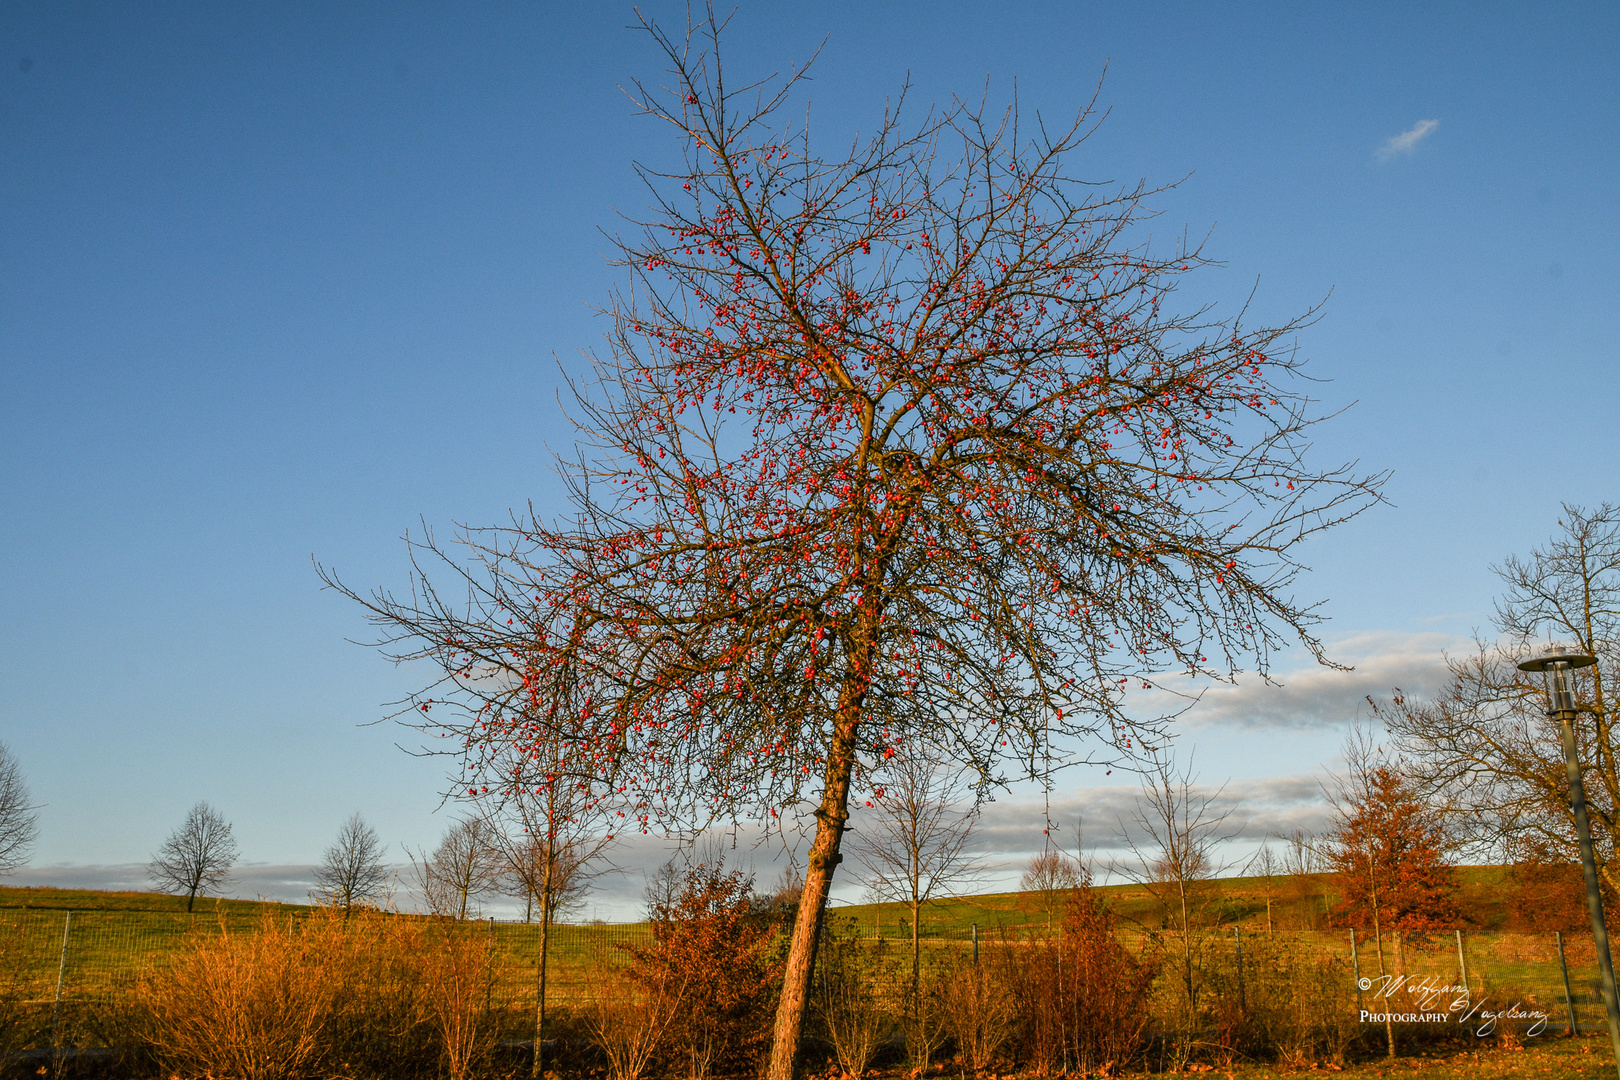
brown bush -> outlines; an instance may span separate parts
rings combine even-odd
[[[1345,959],[1321,955],[1309,945],[1286,938],[1273,939],[1257,936],[1242,941],[1243,966],[1238,970],[1235,955],[1213,949],[1205,972],[1209,1022],[1212,1036],[1207,1047],[1222,1064],[1235,1058],[1275,1061],[1291,1068],[1309,1068],[1325,1063],[1343,1064],[1346,1052],[1359,1033],[1351,972]]]
[[[753,902],[751,878],[739,871],[727,872],[717,859],[713,864],[699,864],[686,868],[671,896],[654,900],[649,913],[654,944],[645,948],[631,947],[629,977],[651,999],[668,996],[680,987],[680,1005],[658,1052],[672,1070],[699,1079],[713,1072],[750,1072],[765,1042],[781,975],[781,963],[773,954],[780,923],[772,912],[761,913]]]
[[[196,934],[171,964],[146,973],[136,988],[143,1037],[168,1073],[251,1080],[331,1075],[403,1077],[444,1073],[454,1080],[465,1080],[486,1070],[499,1033],[498,966],[490,935],[481,925],[444,923],[357,912],[350,916],[326,911],[296,923],[268,915],[251,931]]]
[[[944,1027],[955,1043],[961,1064],[967,1069],[977,1073],[989,1071],[1013,1035],[1016,1016],[1013,1003],[995,965],[975,963],[959,957],[942,979],[937,993]]]
[[[686,985],[684,980],[655,983],[643,991],[628,982],[623,973],[604,968],[597,972],[597,990],[585,1017],[592,1040],[607,1060],[609,1080],[639,1080],[662,1043],[682,1003]]]
[[[852,927],[839,927],[837,917],[829,915],[818,953],[813,1006],[827,1041],[832,1044],[838,1064],[845,1074],[857,1077],[864,1075],[878,1049],[894,1028],[894,1020],[883,1007],[881,990],[882,972],[887,956],[887,943],[880,939],[868,945],[855,938]]]
[[[211,1075],[242,1080],[279,1080],[312,1074],[324,1063],[329,1047],[326,1029],[336,1015],[340,981],[331,977],[333,970],[346,968],[345,943],[324,924],[306,925],[302,934],[268,913],[254,932],[236,933],[221,925],[217,936],[195,936],[172,966],[150,974],[139,983],[138,994],[148,1016],[147,1037],[165,1068],[184,1075]]]
[[[1058,933],[1021,942],[1004,940],[996,952],[1000,978],[1011,994],[1019,1016],[1018,1031],[1021,1056],[1040,1075],[1124,1065],[1142,1048],[1149,1014],[1148,995],[1157,973],[1155,966],[1137,959],[1116,940],[1114,919],[1088,883],[1069,891],[1064,919]]]
[[[1562,862],[1551,855],[1543,848],[1522,849],[1508,871],[1508,896],[1509,924],[1516,929],[1549,933],[1554,931],[1577,932],[1590,925],[1583,874],[1579,865]],[[1612,897],[1604,896],[1605,904],[1612,903]]]
[[[421,1013],[437,1037],[442,1062],[451,1080],[465,1080],[483,1070],[497,1044],[499,1033],[496,993],[499,988],[499,970],[492,934],[481,924],[435,919],[420,932],[421,941],[410,950],[418,963]]]

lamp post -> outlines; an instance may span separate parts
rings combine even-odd
[[[1576,702],[1572,673],[1577,669],[1592,666],[1597,662],[1594,657],[1567,646],[1549,645],[1542,655],[1519,663],[1518,670],[1543,673],[1548,697],[1548,715],[1560,725],[1572,809],[1578,836],[1605,1006],[1617,1067],[1620,1071],[1620,1002],[1617,998],[1613,967],[1597,874],[1595,857],[1579,764],[1574,726],[1579,710]]]

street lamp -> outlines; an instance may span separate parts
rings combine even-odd
[[[1521,662],[1517,667],[1522,671],[1543,673],[1548,699],[1548,716],[1560,723],[1571,805],[1576,824],[1597,955],[1600,968],[1602,989],[1617,1067],[1620,1071],[1620,1002],[1617,998],[1613,968],[1598,881],[1594,851],[1577,753],[1574,725],[1579,710],[1574,691],[1573,671],[1595,665],[1594,657],[1567,646],[1549,645],[1540,656]]]

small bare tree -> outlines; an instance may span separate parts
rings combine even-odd
[[[1142,780],[1142,796],[1132,816],[1140,839],[1133,838],[1131,830],[1124,830],[1127,844],[1140,866],[1120,865],[1119,870],[1145,887],[1179,939],[1179,955],[1175,959],[1176,975],[1185,995],[1188,1032],[1195,1028],[1201,987],[1199,951],[1195,933],[1206,897],[1201,884],[1221,871],[1217,847],[1233,837],[1225,827],[1231,811],[1217,808],[1224,787],[1212,791],[1200,788],[1191,762],[1178,771],[1172,758],[1161,753],[1152,756]]]
[[[32,844],[37,836],[37,809],[30,801],[29,793],[17,759],[4,743],[0,743],[0,877],[14,872],[25,864]]]
[[[1084,875],[1081,864],[1055,848],[1048,848],[1032,859],[1020,877],[1019,891],[1037,896],[1049,920],[1061,902],[1062,894],[1079,886]]]
[[[502,801],[489,810],[521,827],[515,835],[492,825],[488,832],[497,849],[509,893],[525,898],[527,920],[538,903],[540,935],[532,1076],[544,1075],[543,1050],[550,929],[559,915],[580,903],[592,878],[610,868],[603,856],[614,838],[607,806],[587,782],[569,774],[555,752],[556,742],[548,742],[523,754],[505,773],[511,784]]]
[[[852,831],[851,848],[865,872],[866,886],[876,899],[906,903],[911,920],[911,952],[910,1011],[914,1026],[919,1017],[920,952],[920,913],[924,904],[980,877],[983,865],[966,848],[978,807],[960,808],[955,797],[961,793],[961,775],[918,753],[898,753],[888,763],[885,783],[875,792],[861,828]]]
[[[322,862],[315,872],[316,887],[310,894],[317,903],[341,908],[346,914],[356,905],[375,901],[382,896],[387,884],[387,874],[382,862],[384,846],[377,832],[356,812],[343,823],[336,841],[324,851]]]
[[[191,808],[182,824],[170,835],[154,856],[148,868],[149,877],[158,885],[186,895],[188,913],[194,909],[195,897],[218,890],[230,881],[230,871],[238,857],[238,847],[232,834],[232,827],[215,808],[205,801],[200,801]]]
[[[450,826],[431,856],[424,853],[411,855],[419,887],[431,913],[464,921],[471,911],[476,914],[478,901],[496,889],[503,869],[496,841],[496,831],[483,819],[475,817],[458,820]]]
[[[1268,938],[1274,934],[1273,905],[1279,896],[1279,878],[1282,868],[1282,860],[1273,849],[1269,841],[1262,843],[1261,847],[1253,854],[1245,868],[1245,874],[1258,878],[1262,897],[1265,901]]]

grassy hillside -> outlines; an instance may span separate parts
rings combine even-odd
[[[1339,899],[1331,876],[1318,874],[1302,881],[1286,878],[1232,877],[1200,883],[1194,899],[1202,924],[1261,930],[1267,927],[1269,899],[1271,923],[1278,929],[1325,929],[1325,912]],[[924,905],[922,919],[925,933],[952,935],[967,933],[975,923],[983,936],[999,927],[1013,928],[1043,923],[1059,914],[1050,912],[1039,894],[1013,892],[975,895],[932,901]],[[1467,866],[1457,868],[1462,885],[1462,906],[1471,923],[1479,929],[1500,930],[1507,921],[1506,866]],[[1164,919],[1146,888],[1136,885],[1108,885],[1097,889],[1124,927],[1158,927]],[[833,909],[839,917],[852,918],[863,933],[871,934],[875,928],[884,934],[909,932],[909,910],[901,903],[841,905]]]
[[[47,911],[100,912],[146,912],[170,914],[185,914],[186,897],[150,892],[123,892],[45,887],[0,887],[0,912],[16,909]],[[198,898],[195,913],[226,916],[258,915],[263,912],[299,913],[310,911],[309,906],[267,901],[210,898]]]
[[[1267,900],[1271,900],[1271,920],[1278,929],[1316,929],[1324,927],[1322,913],[1338,899],[1330,876],[1320,875],[1302,882],[1284,878],[1232,877],[1203,883],[1197,898],[1202,922],[1255,929],[1267,926]],[[967,933],[975,923],[983,935],[998,927],[1013,928],[1044,923],[1050,915],[1040,895],[1005,891],[932,901],[924,906],[923,924],[928,932],[951,936]],[[0,911],[142,912],[171,916],[185,914],[185,897],[149,892],[114,892],[43,887],[0,887]],[[1467,866],[1458,868],[1463,887],[1463,907],[1479,929],[1501,929],[1506,920],[1506,866]],[[235,921],[260,918],[266,913],[297,916],[312,911],[309,905],[267,901],[208,898],[197,900],[196,914]],[[1155,926],[1162,919],[1146,889],[1136,885],[1109,885],[1097,889],[1125,925]],[[906,905],[897,903],[839,905],[832,910],[841,918],[851,918],[863,933],[899,934],[910,919]]]

